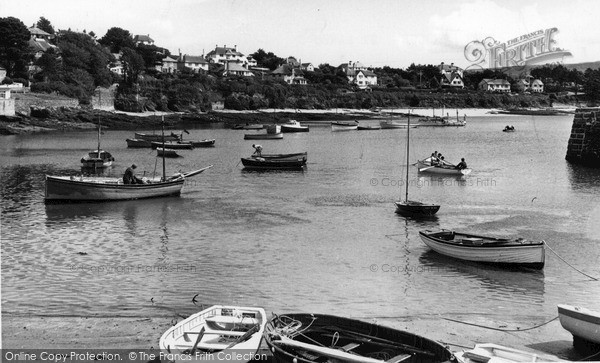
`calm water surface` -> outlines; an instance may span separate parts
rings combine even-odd
[[[211,164],[215,167],[187,181],[182,196],[130,202],[45,205],[43,201],[44,176],[79,174],[79,158],[96,144],[94,131],[44,135],[1,136],[2,251],[2,314],[69,316],[148,316],[191,313],[197,309],[190,301],[195,294],[199,304],[225,303],[262,306],[273,312],[297,311],[320,312],[367,318],[470,313],[519,317],[530,316],[545,321],[557,316],[556,305],[563,302],[598,309],[600,284],[573,270],[548,250],[544,271],[512,271],[448,259],[428,250],[418,236],[418,230],[444,228],[485,234],[519,236],[546,241],[559,255],[586,274],[600,278],[600,171],[571,166],[564,159],[573,116],[557,117],[471,117],[466,128],[420,128],[411,130],[411,161],[425,157],[437,150],[456,163],[464,156],[473,173],[465,178],[439,178],[420,174],[410,166],[410,198],[442,204],[436,219],[425,221],[408,220],[395,214],[393,202],[404,195],[406,129],[332,133],[327,125],[315,126],[306,134],[286,134],[283,140],[261,142],[266,153],[309,151],[306,172],[243,172],[239,159],[252,153],[252,141],[242,140],[247,131],[222,129],[222,125],[190,130],[189,139],[216,138],[216,148],[182,151],[183,158],[167,161],[167,173],[192,170]],[[132,131],[106,131],[102,146],[116,157],[116,164],[107,173],[120,176],[127,166],[136,162],[138,173],[152,174],[162,166],[152,150],[126,148],[125,139],[134,135]],[[516,126],[517,133],[500,132],[507,123]]]

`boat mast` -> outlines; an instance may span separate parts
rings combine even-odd
[[[101,138],[101,132],[100,115],[98,115],[98,133],[97,137],[98,141],[97,154],[98,159],[100,159],[101,155],[100,156],[101,150],[100,140]],[[102,90],[98,89],[99,93],[99,104],[98,106],[100,109],[101,105],[101,91]]]
[[[409,155],[410,125],[410,111],[409,109],[408,115],[407,136],[407,144],[406,142],[407,148],[406,153],[407,157],[406,166],[406,173],[405,198],[405,202],[408,203],[408,192],[409,172]]]
[[[166,181],[166,176],[165,157],[165,145],[164,126],[164,115],[162,115],[162,120],[161,124],[162,128],[162,163],[163,175],[162,180],[165,181]]]

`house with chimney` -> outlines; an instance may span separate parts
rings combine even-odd
[[[226,47],[226,45],[222,47],[216,46],[215,49],[206,54],[206,59],[211,63],[213,63],[225,65],[227,63],[236,63],[240,64],[245,67],[248,67],[248,58],[242,53],[237,50],[237,44],[232,48]]]
[[[135,45],[141,45],[139,44],[148,45],[154,45],[154,41],[149,35],[135,35],[133,39]]]
[[[510,93],[510,84],[507,80],[503,79],[484,79],[478,83],[478,90],[486,92],[497,92]]]
[[[464,88],[463,73],[463,69],[456,66],[452,63],[449,65],[442,62],[438,67],[441,76],[440,79],[440,87],[445,88]]]
[[[186,54],[182,56],[180,61],[183,67],[191,69],[193,72],[198,73],[200,70],[207,71],[209,70],[209,63],[204,56],[194,56]]]
[[[226,62],[224,68],[222,75],[223,73],[223,76],[243,76],[245,77],[254,76],[253,72],[252,72],[238,63],[234,62],[228,63],[230,62]]]
[[[343,63],[338,67],[345,73],[347,77],[349,82],[357,85],[361,89],[366,89],[372,86],[377,85],[377,75],[373,72],[367,69],[368,68],[359,62],[354,62],[350,61],[347,63]]]
[[[296,67],[289,63],[287,63],[280,66],[270,74],[275,77],[280,78],[285,82],[291,85],[306,85],[307,81],[304,77],[303,71],[299,67],[299,62]]]
[[[30,38],[28,42],[29,47],[33,54],[36,60],[38,59],[46,52],[50,49],[58,50],[58,47],[50,43],[50,40],[54,38],[54,35],[48,33],[38,28],[34,25],[28,29],[30,33]]]

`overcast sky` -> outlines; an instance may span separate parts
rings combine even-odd
[[[471,41],[492,37],[501,43],[522,35],[542,29],[558,28],[555,45],[571,52],[573,57],[564,58],[563,63],[580,63],[600,60],[598,15],[600,11],[600,0],[547,0],[533,1],[511,0],[454,0],[450,1],[410,0],[193,0],[0,0],[0,17],[12,16],[21,20],[29,27],[42,16],[50,20],[54,28],[93,32],[100,38],[112,27],[120,27],[134,34],[149,34],[157,46],[169,49],[173,53],[200,55],[207,53],[217,45],[236,46],[241,53],[250,54],[261,48],[280,57],[294,56],[304,62],[316,64],[328,63],[335,66],[348,61],[361,61],[365,66],[407,68],[411,63],[424,64],[454,63],[464,68],[471,64],[464,57],[464,48]]]

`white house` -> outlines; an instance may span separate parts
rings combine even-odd
[[[478,89],[482,91],[499,92],[510,92],[510,84],[507,80],[501,79],[483,79],[478,85]]]
[[[232,48],[225,47],[220,47],[216,46],[214,50],[210,51],[206,56],[207,60],[212,63],[216,63],[225,65],[227,63],[239,63],[244,66],[248,66],[248,60],[246,56],[240,52],[237,51],[237,45]]]
[[[449,66],[443,62],[438,66],[441,75],[440,82],[440,87],[451,88],[464,88],[463,73],[463,69],[456,66],[452,62]]]
[[[248,76],[254,76],[254,74],[250,71],[239,64],[234,62],[232,63],[227,63],[225,64],[225,68],[223,72],[223,76],[234,75],[243,76],[247,77]]]
[[[209,69],[209,64],[207,60],[202,56],[198,56],[184,55],[182,58],[182,62],[184,67],[192,69],[194,72],[198,72],[200,70],[208,71]]]
[[[538,79],[536,79],[531,82],[530,88],[532,92],[541,93],[545,92],[544,91],[544,85],[542,81]]]
[[[158,70],[164,73],[169,73],[171,74],[177,72],[178,68],[178,66],[179,58],[174,58],[170,56],[166,57],[162,59],[162,64],[160,65]]]
[[[303,71],[298,67],[294,67],[291,63],[287,63],[282,65],[270,73],[274,76],[282,78],[287,84],[294,85],[306,85],[307,82],[303,75]]]
[[[353,62],[349,62],[340,65],[340,67],[345,73],[347,77],[349,82],[355,84],[361,89],[365,89],[371,86],[377,85],[377,75],[373,72],[368,70],[366,66],[365,66],[359,62]]]

